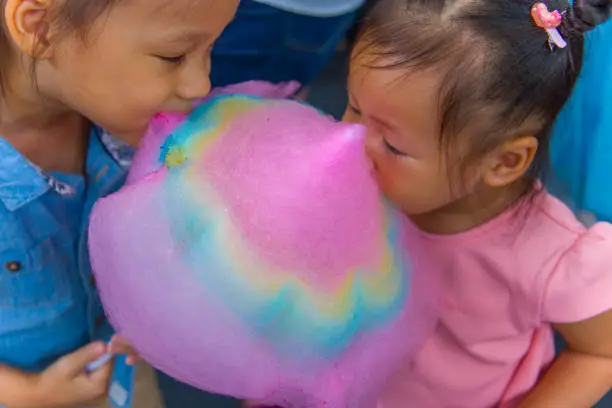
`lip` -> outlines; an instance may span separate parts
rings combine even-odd
[[[160,113],[175,113],[189,115],[198,105],[198,101],[194,100],[189,102],[183,101],[185,103],[178,103],[170,105],[161,110]]]
[[[379,167],[374,160],[371,160],[369,161],[371,172],[378,174],[379,172]]]
[[[191,113],[195,107],[195,105],[191,105],[190,107],[178,108],[168,109],[163,111],[163,113],[169,113],[178,114],[182,114],[187,115]]]
[[[370,173],[371,177],[375,180],[378,180],[379,176],[380,175],[378,166],[374,163],[372,162],[370,166]]]

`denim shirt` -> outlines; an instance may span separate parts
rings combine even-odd
[[[0,363],[28,371],[42,371],[59,358],[76,350],[93,340],[108,340],[112,331],[105,317],[92,276],[87,247],[87,231],[89,215],[96,200],[117,190],[124,182],[133,151],[128,147],[94,126],[91,132],[86,161],[86,175],[44,173],[13,148],[9,143],[0,138]],[[122,378],[119,406],[128,406],[131,384],[132,372],[119,362],[116,368]]]

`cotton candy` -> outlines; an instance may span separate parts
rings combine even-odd
[[[385,381],[400,364],[405,364],[435,323],[436,284],[420,267],[418,240],[406,234],[403,216],[381,198],[364,153],[365,130],[361,126],[338,123],[311,107],[297,102],[244,95],[219,95],[197,108],[188,118],[162,114],[152,124],[135,159],[128,184],[117,193],[98,202],[92,213],[89,235],[91,261],[102,302],[116,331],[128,339],[145,359],[164,372],[201,389],[286,407],[372,408]]]

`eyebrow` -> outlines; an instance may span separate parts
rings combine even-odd
[[[370,115],[370,117],[377,125],[385,128],[391,131],[397,132],[398,128],[398,127],[389,123],[388,122],[383,120],[379,117],[376,115]],[[357,100],[352,92],[349,91],[348,94],[349,98],[348,101],[349,105],[351,105],[351,101],[355,101]],[[358,104],[356,104],[355,108],[360,109]]]
[[[189,42],[199,38],[207,38],[211,36],[211,34],[207,32],[198,30],[192,30],[188,31],[181,31],[175,34],[171,33],[174,35],[168,34],[164,41],[177,43],[180,42]]]
[[[371,116],[371,119],[378,125],[387,129],[391,131],[396,131],[397,129],[397,127],[391,124],[386,121],[384,121],[378,117],[376,116]]]

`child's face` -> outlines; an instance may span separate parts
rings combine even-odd
[[[203,97],[209,92],[210,50],[214,42],[233,16],[239,0],[123,0],[117,2],[93,24],[84,42],[77,33],[52,45],[51,57],[37,62],[36,76],[40,93],[46,98],[75,110],[134,146],[143,134],[151,118],[157,113],[163,111],[189,112],[196,99]]]
[[[363,123],[367,128],[366,151],[373,168],[373,173],[383,194],[409,215],[421,215],[441,209],[462,198],[466,190],[466,180],[454,178],[449,170],[449,161],[457,155],[446,155],[440,147],[440,127],[438,95],[440,81],[435,72],[417,72],[407,77],[405,70],[381,69],[367,67],[373,63],[367,52],[355,52],[352,59],[348,84],[349,92],[349,103],[343,120]]]

